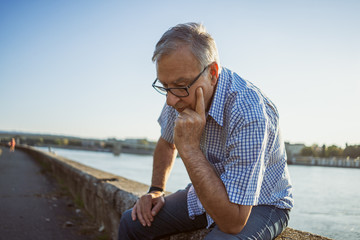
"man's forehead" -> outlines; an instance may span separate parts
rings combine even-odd
[[[158,80],[163,84],[181,84],[190,82],[192,79],[193,78],[183,76],[175,77],[176,76],[172,77],[171,76],[167,78],[163,77],[162,77],[158,75]]]

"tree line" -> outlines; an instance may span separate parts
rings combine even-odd
[[[305,156],[322,157],[324,158],[329,157],[343,157],[348,158],[346,157],[355,158],[360,157],[360,145],[348,145],[347,143],[345,148],[337,147],[339,146],[333,145],[329,146],[323,145],[321,147],[315,144],[311,146],[305,146],[301,151],[301,156]]]

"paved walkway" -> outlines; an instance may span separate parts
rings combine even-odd
[[[84,225],[85,214],[76,209],[70,198],[62,193],[56,182],[50,177],[43,174],[39,165],[26,154],[21,151],[9,152],[8,148],[0,146],[0,240],[24,240],[22,239],[47,240],[78,240],[93,239],[96,237],[90,233],[95,232],[94,227],[91,229]]]

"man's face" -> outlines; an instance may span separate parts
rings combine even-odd
[[[162,56],[160,60],[157,63],[157,76],[162,85],[167,88],[178,87],[187,87],[203,69],[201,69],[197,60],[188,48],[189,47],[182,47],[170,54]],[[185,108],[189,108],[195,111],[196,101],[196,89],[200,87],[203,89],[205,106],[207,112],[208,111],[215,88],[217,80],[207,73],[211,70],[209,66],[196,82],[188,89],[190,95],[186,97],[178,97],[169,92],[168,91],[166,103],[174,108],[179,112],[182,112]]]

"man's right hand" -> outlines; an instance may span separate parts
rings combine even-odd
[[[143,226],[151,226],[151,223],[156,215],[164,205],[165,204],[165,200],[163,196],[163,193],[159,191],[153,191],[155,192],[148,193],[140,197],[134,206],[131,213],[132,217],[132,219],[134,222],[137,218]]]

